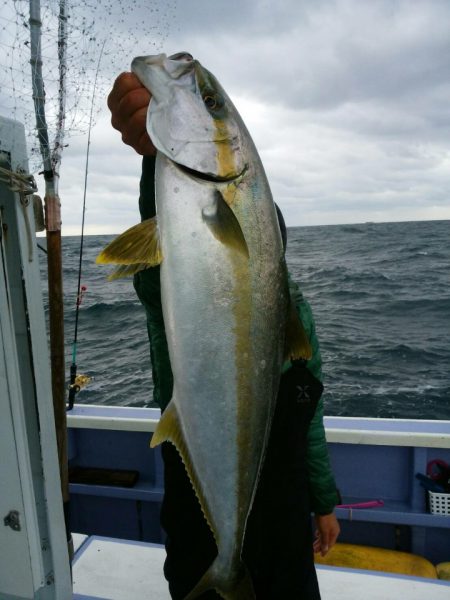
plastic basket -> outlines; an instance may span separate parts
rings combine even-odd
[[[430,512],[433,514],[444,515],[450,515],[450,493],[437,493],[429,491]]]

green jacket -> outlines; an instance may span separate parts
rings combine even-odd
[[[134,285],[138,296],[146,310],[148,335],[150,340],[150,354],[154,388],[154,400],[163,411],[172,397],[173,380],[164,326],[161,301],[159,267],[153,267],[140,272],[134,278]],[[323,423],[323,403],[321,399],[311,423],[308,434],[308,453],[307,457],[312,508],[316,513],[324,514],[331,513],[337,502],[336,485],[331,471]],[[322,380],[320,352],[311,308],[300,292],[297,285],[290,280],[291,292],[295,299],[298,312],[311,342],[313,355],[307,366],[318,379]],[[142,220],[155,216],[154,172],[155,161],[153,157],[144,157],[140,189],[139,206]],[[290,368],[288,363],[284,368]]]

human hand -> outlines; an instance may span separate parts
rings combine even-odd
[[[122,134],[122,139],[124,143],[131,146],[138,154],[145,155],[154,155],[156,150],[150,139],[146,130],[146,117],[151,95],[134,74],[130,72],[124,72],[118,76],[108,97],[107,103],[112,115],[111,120],[112,126]]]
[[[325,556],[334,545],[340,533],[340,527],[334,512],[327,515],[316,515],[315,518],[317,529],[316,528],[315,538],[313,546],[315,554],[320,552],[321,556]]]

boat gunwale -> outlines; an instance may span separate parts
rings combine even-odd
[[[334,443],[372,445],[381,445],[436,448],[450,448],[450,421],[442,420],[396,419],[357,417],[334,417],[327,416],[324,420],[327,442]],[[119,430],[124,431],[154,432],[159,421],[160,415],[160,410],[156,408],[76,404],[73,409],[67,413],[68,428]]]

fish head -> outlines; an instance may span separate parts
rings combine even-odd
[[[237,178],[246,169],[246,129],[235,107],[215,77],[187,52],[181,52],[168,57],[164,54],[135,58],[132,63],[132,70],[152,95],[147,117],[147,130],[156,148],[176,164],[206,179],[227,181]]]

